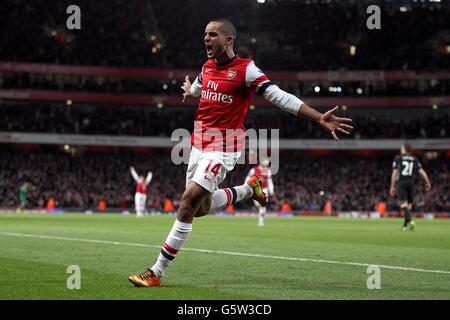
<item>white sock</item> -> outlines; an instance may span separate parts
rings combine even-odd
[[[155,275],[160,278],[164,276],[165,269],[167,268],[176,256],[177,252],[181,249],[182,245],[186,242],[192,230],[192,223],[184,223],[177,220],[174,223],[172,228],[161,250],[157,260],[155,264],[151,268]]]
[[[259,210],[259,216],[263,218],[264,218],[266,211],[266,207],[260,207]]]
[[[211,203],[211,207],[208,213],[212,213],[217,210],[225,208],[229,203],[228,202],[228,198],[227,193],[224,189],[220,189],[213,192]]]
[[[212,198],[210,212],[211,213],[218,209],[223,209],[228,205],[233,204],[246,198],[250,198],[253,194],[253,189],[247,184],[242,184],[244,185],[224,189],[220,189],[213,192]]]
[[[266,207],[260,207],[259,210],[259,217],[258,224],[260,225],[264,225],[264,219],[266,211]]]

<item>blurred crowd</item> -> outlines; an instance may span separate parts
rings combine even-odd
[[[125,152],[97,153],[90,152],[75,154],[45,150],[22,151],[4,148],[0,154],[0,207],[17,207],[19,187],[26,182],[32,185],[28,200],[28,208],[45,207],[48,199],[53,198],[57,207],[69,207],[83,209],[96,209],[99,201],[104,200],[107,208],[133,209],[134,203],[135,183],[129,171],[129,166],[134,166],[139,174],[145,175],[149,171],[153,171],[153,178],[149,188],[147,206],[149,210],[162,210],[166,199],[170,199],[176,209],[184,188],[186,165],[177,166],[172,164],[169,153],[158,153],[140,154]],[[396,200],[388,196],[393,155],[375,156],[371,157],[336,154],[317,156],[309,156],[296,151],[281,155],[279,172],[274,176],[275,194],[270,199],[270,210],[279,210],[284,202],[289,203],[293,210],[322,211],[326,201],[331,201],[333,210],[373,210],[379,201],[387,202],[388,210],[398,210]],[[433,189],[425,195],[422,181],[417,180],[415,191],[415,211],[450,211],[450,201],[449,197],[450,173],[447,158],[441,157],[431,160],[419,157],[432,182]],[[221,186],[224,187],[242,184],[251,166],[238,164]],[[236,209],[250,209],[252,205],[251,200],[236,204]]]
[[[175,129],[184,128],[192,132],[195,118],[195,108],[167,107],[161,108],[151,107],[123,106],[119,107],[109,106],[60,106],[34,102],[30,104],[22,103],[1,104],[2,115],[0,119],[0,131],[31,132],[69,134],[91,134],[137,136],[161,136],[170,137]],[[397,118],[392,115],[395,110],[390,110],[389,114],[376,113],[373,110],[367,113],[361,112],[356,115],[340,110],[340,115],[352,117],[355,128],[354,132],[347,138],[354,139],[381,138],[411,139],[426,138],[448,138],[450,123],[450,117],[448,112],[429,108],[421,113],[411,114],[407,110],[408,116],[401,112]],[[329,139],[329,134],[317,125],[309,121],[299,119],[274,107],[266,107],[248,111],[245,127],[257,129],[279,129],[280,138]]]
[[[302,210],[322,210],[327,200],[331,201],[333,210],[342,211],[356,210],[367,211],[373,210],[380,201],[386,202],[388,210],[397,210],[397,201],[388,195],[388,187],[390,183],[392,158],[388,156],[378,157],[338,156],[334,155],[318,157],[303,157],[299,151],[296,158],[294,154],[280,158],[280,174],[276,176],[275,180],[278,186],[277,200],[276,205],[285,200],[293,204],[295,208]],[[450,207],[450,202],[448,198],[450,175],[448,164],[448,159],[442,158],[430,161],[420,160],[433,182],[433,189],[428,194],[424,194],[423,181],[416,177],[415,202],[415,211],[448,211]]]
[[[177,112],[157,108],[135,107],[123,107],[119,108],[109,107],[81,108],[73,108],[65,106],[57,107],[46,105],[34,105],[24,111],[20,104],[13,106],[2,106],[2,117],[0,117],[0,131],[7,131],[73,134],[93,134],[139,136],[170,136],[175,129],[186,128],[191,131],[195,117],[194,110],[185,112]]]
[[[449,30],[449,2],[413,1],[406,5],[397,1],[278,1],[234,0],[110,1],[69,0],[36,2],[23,0],[3,0],[0,12],[0,61],[169,69],[199,69],[206,59],[203,38],[204,27],[211,18],[227,17],[237,26],[238,36],[235,49],[240,56],[253,58],[263,71],[280,70],[450,70]],[[95,208],[102,199],[108,207],[130,209],[134,202],[134,182],[128,170],[132,165],[143,175],[150,169],[155,174],[148,195],[148,207],[161,211],[165,199],[171,199],[175,206],[184,189],[185,167],[172,165],[168,154],[96,153],[73,154],[51,151],[20,151],[3,148],[0,153],[0,207],[17,207],[19,187],[25,182],[30,182],[29,207],[45,207],[49,198],[55,199],[58,207]],[[270,204],[272,210],[279,210],[285,200],[296,210],[321,210],[326,201],[331,201],[334,210],[372,210],[378,201],[386,201],[390,209],[396,209],[396,201],[387,196],[392,156],[363,157],[335,156],[308,157],[293,153],[282,156],[280,172],[274,177],[276,193]],[[170,136],[175,129],[184,128],[192,131],[195,108],[174,108],[53,105],[49,103],[1,103],[0,131],[151,136]],[[13,75],[2,74],[0,78],[0,89],[35,89],[94,92],[180,95],[180,79],[147,80],[17,74]],[[379,114],[360,114],[353,116],[355,131],[349,139],[384,138],[447,138],[450,121],[448,113],[437,115],[431,109],[429,113],[396,117]],[[338,92],[331,92],[328,87],[340,85],[336,83],[310,83],[291,81],[277,83],[284,89],[301,97],[332,96],[427,96],[448,94],[448,80],[424,80],[412,82],[363,82],[345,83]],[[245,127],[259,129],[280,129],[280,138],[329,138],[329,134],[310,122],[299,120],[274,108],[249,110]],[[450,179],[448,160],[439,158],[422,162],[433,183],[433,189],[425,195],[421,183],[416,189],[416,210],[450,211],[449,192]],[[381,30],[367,30],[367,6],[375,3],[381,7]],[[67,7],[75,3],[81,8],[81,30],[66,29]],[[240,165],[227,177],[224,186],[242,184],[250,166]],[[249,209],[252,204],[249,200],[236,206]]]
[[[167,155],[152,155],[148,156],[132,154],[99,154],[93,153],[74,156],[68,153],[38,152],[26,152],[2,150],[0,160],[2,170],[0,174],[0,192],[1,196],[0,207],[15,207],[18,200],[17,196],[20,185],[27,181],[31,186],[28,202],[28,207],[45,207],[48,199],[53,198],[56,202],[56,207],[74,207],[82,209],[96,209],[100,200],[105,201],[108,207],[119,208],[134,208],[134,201],[135,183],[128,169],[133,166],[139,174],[146,176],[148,171],[152,171],[154,175],[151,184],[151,191],[148,198],[148,206],[159,208],[165,197],[176,198],[180,193],[179,179],[182,175],[183,168],[175,166],[167,167]],[[172,175],[165,175],[166,170],[170,170]]]
[[[55,90],[69,92],[93,92],[119,94],[150,94],[180,96],[182,92],[181,88],[182,83],[181,79],[136,79],[82,76],[17,73],[5,73],[0,75],[0,88],[11,89]],[[446,79],[422,79],[420,80],[374,81],[330,82],[285,80],[281,81],[273,80],[272,82],[284,90],[301,97],[367,97],[406,96],[444,96],[450,94],[450,81]]]
[[[448,138],[450,123],[450,117],[448,113],[436,114],[431,110],[423,115],[405,115],[399,118],[390,115],[371,112],[354,115],[341,111],[340,116],[347,116],[352,118],[354,129],[352,133],[345,138],[348,139],[414,139],[437,138]],[[303,121],[289,114],[276,110],[269,113],[249,113],[246,123],[246,128],[260,128],[279,129],[280,138],[293,139],[328,139],[330,134],[311,121]]]
[[[206,57],[203,42],[203,33],[206,23],[213,18],[226,17],[233,21],[238,31],[236,50],[240,56],[252,56],[263,70],[307,70],[372,69],[383,70],[394,69],[409,70],[432,69],[449,69],[450,59],[445,36],[449,29],[449,2],[411,1],[406,6],[397,1],[289,1],[268,0],[261,4],[255,0],[235,1],[229,0],[153,1],[139,0],[128,2],[116,0],[104,1],[79,0],[75,2],[66,0],[41,3],[22,0],[3,0],[0,15],[0,28],[5,31],[0,39],[0,61],[55,63],[77,65],[120,66],[199,69]],[[81,30],[70,30],[66,29],[67,7],[75,3],[81,8]],[[370,30],[366,27],[367,7],[375,3],[381,7],[381,29]]]

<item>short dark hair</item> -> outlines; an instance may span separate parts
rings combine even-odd
[[[405,142],[403,145],[404,148],[407,153],[410,154],[412,153],[412,146],[408,143]]]
[[[227,36],[232,36],[235,40],[237,36],[237,32],[236,29],[234,25],[230,20],[223,18],[217,18],[219,19],[214,19],[209,22],[218,22],[222,24],[223,25],[223,29],[225,32]]]

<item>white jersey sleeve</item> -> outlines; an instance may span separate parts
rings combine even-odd
[[[152,179],[152,172],[148,172],[145,182],[147,186],[151,181]]]
[[[298,111],[303,103],[304,102],[293,95],[286,92],[281,89],[276,85],[272,84],[267,76],[257,67],[252,60],[247,66],[245,79],[247,87],[255,89],[258,93],[263,95],[264,98],[278,107],[284,110],[293,114],[297,115]]]
[[[130,171],[135,181],[137,182],[139,181],[139,177],[137,173],[133,167],[132,168],[131,166]]]
[[[195,78],[194,82],[191,84],[190,93],[193,97],[197,97],[201,95],[202,85],[203,79],[203,75],[204,67],[203,65],[202,70],[199,75]]]
[[[264,98],[272,103],[281,109],[293,114],[297,115],[300,108],[303,103],[304,102],[293,95],[286,92],[281,89],[275,85],[271,85],[265,89],[263,94]]]
[[[247,65],[245,77],[246,86],[250,88],[254,89],[258,92],[260,92],[260,89],[264,88],[269,85],[270,85],[270,81],[266,75],[257,67],[253,61],[252,61]]]
[[[202,88],[202,84],[201,84],[199,76],[198,75],[192,84],[191,83],[190,92],[191,96],[196,97],[200,96]]]
[[[274,191],[274,186],[272,178],[272,174],[269,168],[268,172],[267,177],[268,188],[269,194],[273,195]]]

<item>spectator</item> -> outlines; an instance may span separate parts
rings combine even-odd
[[[156,1],[139,1],[127,2],[116,0],[105,2],[81,0],[76,3],[81,7],[82,21],[81,30],[68,31],[65,25],[66,9],[72,2],[67,0],[49,2],[45,5],[24,0],[3,0],[0,15],[0,28],[5,31],[0,40],[0,61],[12,61],[84,65],[198,69],[205,58],[199,32],[211,17],[211,8],[217,16],[226,17],[233,21],[239,30],[238,45],[247,48],[248,54],[254,56],[258,65],[268,70],[292,70],[383,69],[404,70],[449,69],[450,57],[445,50],[445,34],[448,30],[448,2],[409,2],[406,13],[399,10],[400,4],[387,1],[376,1],[382,12],[382,28],[373,33],[362,27],[366,21],[366,8],[374,1],[270,1],[260,4],[253,0],[241,1],[226,0]],[[350,45],[357,46],[356,55],[350,55]],[[274,54],[274,47],[283,54]],[[184,40],[179,41],[181,34]]]
[[[53,198],[62,208],[96,209],[99,201],[103,199],[109,208],[132,208],[133,204],[134,183],[128,171],[132,163],[139,172],[152,168],[154,178],[150,186],[148,201],[149,208],[160,212],[164,211],[164,199],[169,198],[172,202],[175,210],[178,206],[177,198],[183,191],[185,172],[182,166],[173,165],[170,160],[170,153],[136,154],[120,150],[119,152],[70,154],[58,152],[50,148],[32,151],[22,151],[3,147],[0,153],[0,207],[18,207],[17,191],[21,181],[28,181],[33,187],[27,198],[29,209],[40,206],[41,199]],[[388,196],[389,183],[392,158],[392,154],[367,157],[338,153],[326,156],[307,156],[297,151],[291,151],[280,156],[280,170],[273,178],[275,185],[279,186],[276,196],[269,205],[269,210],[281,210],[284,203],[288,203],[292,210],[320,211],[328,199],[332,199],[333,209],[337,211],[372,211],[380,199],[386,199],[386,204],[389,210],[397,210],[397,201]],[[435,159],[428,159],[419,157],[432,182],[433,189],[425,194],[422,183],[417,185],[414,210],[437,212],[450,212],[450,171],[447,154],[443,153]],[[227,178],[227,184],[235,185],[242,183],[251,165],[238,165]],[[250,208],[253,204],[250,201],[236,204],[235,210]],[[334,175],[329,174],[330,168],[334,168]]]
[[[179,128],[184,128],[192,132],[195,116],[195,108],[176,107],[163,109],[151,108],[122,107],[79,105],[75,108],[70,108],[44,103],[15,103],[1,104],[2,112],[0,119],[0,131],[31,132],[70,134],[86,134],[136,136],[161,136],[170,137],[173,131]],[[450,117],[448,111],[442,110],[433,110],[426,108],[417,108],[416,112],[407,114],[402,113],[395,117],[393,112],[386,115],[376,109],[365,113],[351,116],[355,125],[355,133],[345,137],[351,139],[373,139],[377,138],[396,139],[447,138],[450,125]],[[299,139],[328,139],[328,134],[310,122],[300,120],[280,112],[274,108],[267,107],[263,109],[249,112],[245,125],[248,128],[280,129],[280,138]],[[162,117],[166,121],[159,121]]]

